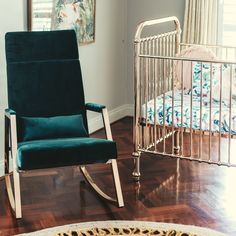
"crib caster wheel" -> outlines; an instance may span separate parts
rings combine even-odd
[[[139,182],[140,178],[140,174],[136,172],[133,172],[132,175],[133,179],[135,182]]]
[[[137,151],[138,152],[133,152],[132,155],[134,158],[139,158],[141,154],[141,153]]]
[[[178,147],[174,147],[174,153],[177,155],[181,154],[180,153],[180,146],[176,146]]]
[[[133,152],[132,155],[134,158],[134,166],[135,164],[134,170],[132,174],[134,181],[137,182],[140,180],[140,159],[141,153],[139,152]]]

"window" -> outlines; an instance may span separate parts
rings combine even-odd
[[[236,16],[235,18],[236,12],[236,1],[234,0],[220,0],[219,15],[219,42],[224,45],[235,46],[236,46]]]

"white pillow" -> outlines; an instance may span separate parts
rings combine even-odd
[[[174,81],[175,87],[175,88],[180,89],[182,88],[181,83],[182,85],[182,75],[183,77],[183,88],[186,89],[190,89],[191,87],[191,81],[192,77],[191,70],[194,68],[191,68],[192,63],[189,61],[175,60],[173,64]],[[176,54],[176,57],[190,58],[191,60],[198,59],[202,60],[204,63],[204,60],[216,60],[217,58],[215,54],[210,50],[202,46],[191,46],[186,49],[182,50],[179,54]]]

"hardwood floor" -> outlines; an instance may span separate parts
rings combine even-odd
[[[141,159],[141,165],[142,177],[139,185],[132,180],[133,162],[131,154],[133,150],[132,143],[132,118],[125,118],[112,125],[113,135],[117,142],[119,154],[118,162],[125,203],[125,208],[118,208],[100,199],[83,180],[78,168],[62,168],[43,171],[35,171],[21,177],[23,219],[17,221],[11,213],[5,190],[5,184],[3,180],[0,181],[0,236],[13,235],[18,233],[29,232],[55,226],[80,222],[102,220],[140,220],[170,222],[207,227],[227,233],[232,236],[236,234],[236,192],[234,184],[236,177],[236,168],[219,167],[187,161],[179,161],[179,176],[176,172],[177,161],[173,159],[156,157],[149,155],[144,155]],[[114,193],[113,183],[108,166],[102,165],[90,166],[91,173],[106,192]],[[103,137],[104,133],[100,131],[92,135],[96,137]]]

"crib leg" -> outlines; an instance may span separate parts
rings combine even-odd
[[[141,153],[139,152],[133,152],[133,154],[132,154],[134,159],[134,163],[135,167],[134,165],[134,170],[132,174],[133,175],[133,179],[136,181],[139,181],[140,179],[141,174],[140,173],[140,159]]]
[[[178,131],[177,130],[174,134],[174,150],[175,154],[177,154],[178,155],[180,151],[180,144],[179,140],[180,136],[179,138],[180,132]]]

